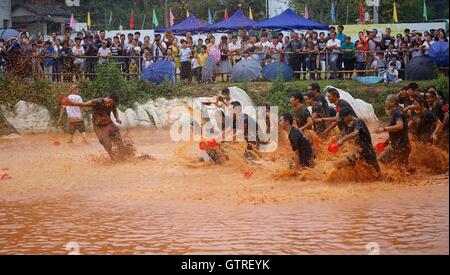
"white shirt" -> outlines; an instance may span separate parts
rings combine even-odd
[[[110,55],[111,53],[109,48],[102,48],[102,47],[98,49],[98,52],[99,56],[104,57],[106,57]]]
[[[69,121],[72,122],[82,121],[83,119],[81,108],[77,106],[65,106],[66,111],[68,116]],[[82,96],[72,94],[68,96],[69,100],[72,102],[82,103],[83,101],[81,97]]]
[[[261,42],[260,46],[261,46],[262,51],[264,52],[268,49],[272,49],[273,48],[273,44],[267,41],[265,42]]]
[[[339,39],[335,39],[334,42],[331,38],[330,41],[329,39],[326,45],[328,47],[335,47],[335,49],[340,48],[341,46],[341,41]]]
[[[196,69],[196,68],[200,67],[199,63],[197,58],[193,58],[191,62],[192,68],[192,69]]]
[[[101,58],[100,57],[98,63],[103,63],[107,61],[106,56],[107,58],[110,54],[111,56],[111,52],[109,48],[105,48],[105,49],[102,47],[98,49],[98,54]]]
[[[240,44],[239,43],[233,44],[234,43],[229,43],[228,45],[229,51],[233,51],[240,50],[241,48]]]
[[[271,43],[271,48],[277,51],[281,51],[283,48],[283,47],[282,43],[278,43],[275,47],[275,45]]]

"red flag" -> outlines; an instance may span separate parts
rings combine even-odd
[[[229,15],[227,9],[225,10],[224,19],[228,19],[229,17]]]
[[[135,23],[133,11],[132,10],[130,21],[130,29],[134,29]]]
[[[362,2],[362,0],[360,0],[360,20],[361,24],[364,24],[365,22],[365,13],[364,6]]]

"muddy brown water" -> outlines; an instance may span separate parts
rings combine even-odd
[[[378,248],[380,254],[449,254],[449,204],[448,173],[432,173],[433,168],[419,168],[413,176],[395,178],[392,172],[387,173],[395,179],[387,182],[334,182],[324,173],[331,165],[335,156],[299,177],[280,177],[284,162],[265,162],[260,165],[246,167],[247,163],[237,161],[222,166],[187,164],[198,157],[194,145],[180,153],[180,146],[169,141],[167,131],[135,130],[127,133],[135,143],[138,153],[150,154],[155,160],[132,160],[125,163],[114,164],[109,161],[94,136],[89,135],[90,145],[64,144],[67,137],[61,134],[30,135],[21,138],[0,140],[0,168],[8,168],[12,179],[0,182],[0,254],[68,254],[68,243],[75,242],[82,254],[369,254],[368,246]],[[252,178],[246,179],[242,173],[242,169],[251,169],[254,173]],[[61,141],[62,145],[52,145],[55,140]],[[448,167],[448,158],[443,160]]]

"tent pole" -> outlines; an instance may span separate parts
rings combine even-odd
[[[169,26],[168,17],[169,17],[168,12],[168,0],[165,0],[165,24],[167,28]]]

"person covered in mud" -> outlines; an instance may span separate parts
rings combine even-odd
[[[231,106],[231,97],[230,92],[228,88],[224,88],[221,92],[221,93],[217,98],[216,106],[220,109],[222,109],[225,113],[225,110],[226,108]]]
[[[312,108],[311,115],[312,118],[314,122],[314,130],[317,135],[321,135],[325,130],[326,129],[326,125],[325,121],[321,120],[321,119],[326,117],[325,110],[324,111],[323,106],[320,102],[320,98],[313,94],[313,93],[309,92],[306,96],[305,102]]]
[[[411,119],[409,122],[408,127],[410,128],[414,138],[418,141],[422,143],[432,143],[437,136],[437,131],[439,128],[441,123],[437,116],[431,111],[425,107],[426,101],[425,97],[423,95],[419,95],[413,100],[413,104],[406,108],[405,109],[411,110]]]
[[[328,102],[325,97],[321,94],[320,85],[317,83],[312,83],[307,87],[308,93],[312,93],[316,98],[318,103],[319,102],[321,104],[324,111],[325,117],[333,117],[337,114],[335,114],[335,110],[329,106]]]
[[[381,172],[376,153],[373,147],[371,135],[369,130],[364,121],[353,116],[351,110],[346,108],[339,111],[339,116],[344,126],[343,131],[346,135],[336,142],[338,146],[341,146],[345,143],[349,141],[353,141],[357,148],[357,152],[345,158],[347,159],[337,162],[335,167],[339,169],[346,166],[354,166],[356,162],[362,160],[373,167],[379,177]]]
[[[400,107],[399,95],[389,95],[386,99],[385,105],[387,113],[390,117],[388,126],[383,127],[376,129],[377,135],[388,131],[389,137],[385,142],[386,149],[378,158],[379,163],[388,164],[395,163],[401,167],[407,168],[409,161],[409,156],[411,151],[411,147],[408,133],[409,131],[407,117],[402,107]]]
[[[421,92],[419,87],[417,83],[413,82],[406,87],[409,98],[410,99],[409,104],[412,104],[412,100],[418,96]]]
[[[339,114],[340,110],[344,109],[348,109],[353,117],[358,118],[355,111],[354,110],[350,104],[346,101],[340,98],[340,96],[339,91],[333,88],[332,88],[327,91],[327,96],[329,101],[336,106],[335,110],[337,114],[333,117],[325,118],[318,119],[317,122],[329,122],[330,124],[327,129],[325,129],[322,133],[322,137],[323,137],[327,136],[337,125],[342,134],[345,134],[341,131],[345,126],[339,119]]]
[[[244,154],[245,157],[249,159],[255,159],[260,158],[259,147],[261,143],[259,138],[258,131],[261,129],[256,121],[250,116],[242,112],[242,107],[240,103],[236,101],[231,103],[233,107],[233,130],[234,136],[233,140],[239,137],[243,137],[247,145]]]
[[[302,171],[300,170],[306,167],[310,168],[314,168],[314,162],[315,156],[310,140],[306,137],[302,131],[297,128],[293,127],[294,120],[293,116],[289,113],[285,113],[280,117],[279,124],[280,128],[284,130],[288,133],[289,140],[292,148],[293,154],[293,167],[296,172]]]
[[[73,143],[74,135],[77,129],[82,136],[82,142],[85,144],[89,144],[86,137],[86,133],[85,126],[83,118],[83,113],[81,108],[77,106],[67,106],[61,105],[61,109],[59,118],[57,122],[58,126],[61,123],[62,117],[65,111],[67,113],[68,119],[68,129],[70,136],[68,143]],[[73,84],[70,88],[70,95],[68,95],[68,99],[73,102],[83,103],[83,101],[79,93],[78,86]]]
[[[435,87],[431,87],[427,89],[426,96],[426,101],[431,112],[442,122],[444,121],[446,115],[447,117],[448,115],[448,105],[444,104],[443,102],[438,100],[438,95]]]
[[[404,108],[405,108],[411,105],[412,105],[412,101],[408,93],[408,86],[404,86],[397,94],[398,98],[399,96],[400,106]]]
[[[298,127],[301,131],[309,130],[313,128],[314,122],[308,109],[308,105],[306,104],[305,99],[301,91],[297,90],[293,90],[291,91],[292,95],[290,99],[290,103],[295,110],[294,112],[294,116],[297,121]]]
[[[215,119],[217,123],[217,126],[221,132],[222,141],[218,142],[214,139],[209,140],[211,141],[205,142],[205,141],[201,143],[201,147],[204,147],[204,152],[200,158],[200,162],[204,162],[205,160],[209,160],[216,164],[220,164],[229,159],[225,149],[225,141],[226,135],[230,133],[232,129],[229,127],[230,123],[227,123],[226,119],[230,119],[225,116],[225,112],[219,108],[215,113]]]
[[[433,137],[434,144],[439,147],[447,151],[449,150],[449,116],[448,111],[447,109],[446,115],[443,122],[438,126],[435,132],[436,136]]]
[[[93,128],[99,140],[113,161],[118,161],[128,159],[130,153],[126,148],[122,139],[119,128],[115,125],[111,119],[111,113],[113,114],[115,119],[118,124],[122,123],[119,117],[117,109],[119,102],[119,96],[112,94],[103,98],[98,98],[88,102],[74,102],[70,101],[66,104],[70,106],[87,107],[93,107],[92,118]]]

